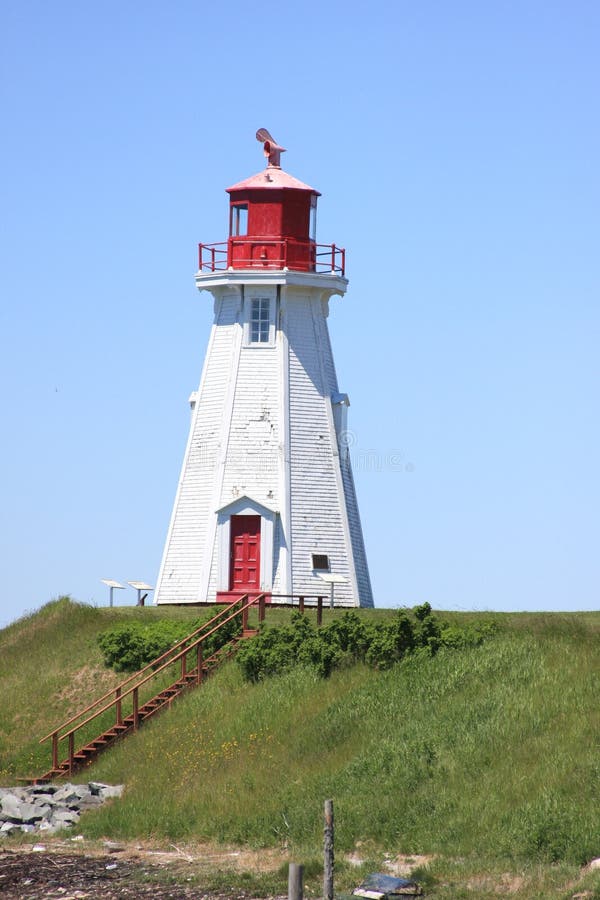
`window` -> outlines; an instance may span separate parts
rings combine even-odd
[[[231,207],[230,236],[242,236],[247,234],[248,230],[248,208],[247,204],[240,204]]]
[[[250,336],[250,343],[268,343],[270,336],[270,300],[266,298],[251,299]]]
[[[275,347],[277,329],[276,325],[277,307],[277,289],[264,286],[246,294],[243,301],[242,321],[243,329],[243,346],[263,349]]]
[[[330,566],[329,561],[328,555],[324,554],[320,554],[312,553],[312,564],[313,570],[318,571],[329,571]]]
[[[309,236],[312,241],[316,241],[316,229],[317,207],[317,196],[313,194],[311,197],[310,218]]]

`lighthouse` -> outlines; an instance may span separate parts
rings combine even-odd
[[[338,385],[327,324],[330,297],[346,293],[345,254],[338,246],[316,243],[316,215],[319,192],[281,169],[281,148],[264,128],[255,135],[262,144],[267,162],[265,170],[229,187],[229,235],[225,242],[200,245],[196,287],[213,295],[214,316],[199,387],[190,397],[191,424],[155,593],[155,604],[217,603],[236,599],[241,594],[265,593],[271,603],[290,603],[293,597],[329,596],[337,607],[372,607],[373,599],[350,458],[348,423],[349,398]]]

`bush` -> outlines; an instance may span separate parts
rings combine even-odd
[[[151,623],[133,622],[104,632],[98,636],[98,644],[103,655],[105,665],[119,672],[135,672],[152,662],[212,618],[212,614],[203,619],[199,619],[191,623],[178,623],[167,619]],[[204,642],[204,657],[206,658],[232,639],[240,631],[241,623],[238,617],[228,622]]]
[[[245,679],[252,682],[283,672],[297,665],[310,666],[321,677],[328,677],[334,669],[342,665],[363,662],[374,668],[387,669],[407,655],[418,650],[433,655],[441,646],[456,647],[472,646],[480,643],[486,635],[483,629],[472,627],[467,631],[443,625],[433,613],[429,604],[425,603],[411,611],[399,610],[393,618],[385,622],[367,623],[354,612],[347,612],[327,626],[315,629],[303,614],[294,612],[290,625],[277,627],[262,626],[259,635],[239,649],[237,659]]]

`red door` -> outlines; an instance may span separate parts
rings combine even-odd
[[[261,517],[257,515],[233,515],[230,520],[230,590],[249,591],[258,591],[260,586],[260,531]]]

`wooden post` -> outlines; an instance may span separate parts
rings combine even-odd
[[[58,732],[54,732],[52,735],[52,765],[53,769],[58,769],[59,764],[58,745]]]
[[[73,771],[74,757],[74,733],[70,732],[68,738],[68,759],[69,775],[72,775]]]
[[[258,616],[259,622],[263,622],[265,618],[265,602],[266,604],[264,593],[259,598],[259,612]]]
[[[248,607],[244,604],[242,611],[242,631],[245,632],[248,628]]]
[[[182,681],[185,680],[187,673],[187,652],[184,652],[181,658],[181,677]]]
[[[122,691],[121,687],[117,687],[115,692],[116,700],[116,725],[123,725],[122,710],[122,701],[121,697]]]
[[[322,624],[323,602],[323,597],[319,596],[317,599],[317,625],[319,628]]]
[[[135,731],[139,726],[139,710],[138,691],[138,687],[135,687],[132,692],[133,712],[133,726]]]
[[[333,900],[334,896],[334,823],[333,800],[326,800],[324,804],[324,873],[323,894],[324,900]]]
[[[300,596],[299,599],[299,612],[304,615],[304,606],[305,600],[304,596]]]
[[[296,863],[289,863],[288,886],[288,900],[303,900],[303,874],[304,866]]]
[[[197,646],[197,684],[201,684],[203,677],[203,645],[201,641]]]

